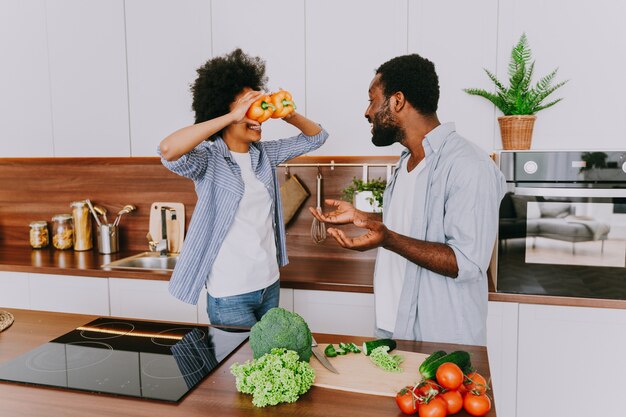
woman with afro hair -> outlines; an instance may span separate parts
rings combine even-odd
[[[197,304],[203,285],[207,288],[207,311],[211,324],[251,327],[271,308],[279,306],[279,267],[287,264],[285,233],[278,180],[275,171],[278,164],[318,148],[325,142],[329,134],[316,123],[294,111],[282,119],[302,132],[297,136],[273,141],[261,141],[261,124],[246,117],[247,109],[261,96],[267,80],[264,61],[236,49],[231,53],[211,59],[197,70],[198,76],[192,87],[195,123],[174,132],[161,141],[158,151],[164,165],[175,173],[193,180],[198,198],[183,248],[169,284],[169,293],[186,303]]]

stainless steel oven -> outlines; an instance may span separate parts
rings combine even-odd
[[[495,283],[497,292],[611,299],[626,299],[626,151],[503,151],[497,154],[497,163],[507,179],[508,191],[501,204],[500,211]]]

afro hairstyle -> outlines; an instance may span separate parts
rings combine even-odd
[[[230,53],[210,59],[197,70],[198,76],[191,88],[193,95],[192,109],[195,113],[195,123],[200,123],[227,114],[230,110],[230,106],[234,99],[244,88],[248,87],[254,90],[261,90],[265,88],[268,79],[265,73],[265,61],[258,57],[252,57],[245,54],[239,47]],[[222,134],[223,130],[211,136],[209,140],[213,141],[217,136]]]
[[[387,98],[397,92],[402,92],[408,101],[417,111],[423,115],[433,115],[437,111],[440,92],[439,89],[438,77],[436,73],[434,64],[430,61],[416,54],[411,54],[394,58],[384,63],[376,70],[376,74],[380,74],[380,80],[384,95]]]

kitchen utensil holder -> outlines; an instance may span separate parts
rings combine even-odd
[[[100,254],[108,254],[117,253],[119,250],[119,230],[118,226],[111,224],[102,224],[97,227],[98,232],[97,235],[98,250]]]

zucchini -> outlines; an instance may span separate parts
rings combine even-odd
[[[434,352],[424,360],[424,362],[419,366],[419,370],[420,374],[427,369],[427,366],[432,362],[446,355],[447,354],[444,350],[440,350]]]
[[[370,356],[371,352],[376,348],[381,346],[385,346],[389,347],[389,352],[396,348],[397,345],[395,341],[391,339],[376,339],[378,340],[367,341],[363,343],[363,352],[366,356]]]
[[[471,362],[469,353],[465,351],[456,351],[440,357],[430,362],[422,368],[420,365],[420,373],[424,380],[431,379],[435,378],[438,367],[442,364],[448,362],[452,362],[459,366],[464,373],[471,369]]]

